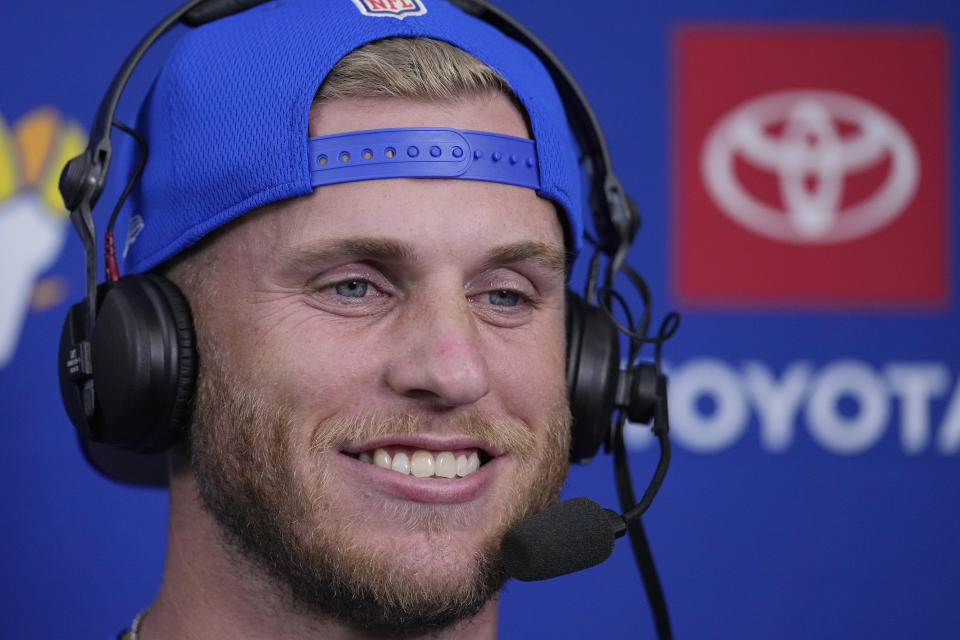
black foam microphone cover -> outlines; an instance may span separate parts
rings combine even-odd
[[[532,581],[552,578],[592,567],[606,560],[612,552],[615,540],[627,529],[623,518],[615,512],[604,508],[587,498],[577,497],[558,503],[540,513],[522,521],[507,532],[502,541],[501,550],[505,569],[511,576],[523,581]]]

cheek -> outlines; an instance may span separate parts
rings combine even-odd
[[[491,366],[495,379],[495,384],[509,411],[524,418],[530,424],[541,424],[560,404],[566,402],[565,343],[564,329],[562,319],[550,322],[546,331],[540,331],[535,335],[520,336],[503,345],[496,355],[496,366]]]
[[[268,396],[288,409],[298,418],[320,419],[347,406],[356,406],[364,389],[369,390],[379,368],[375,356],[383,350],[371,348],[369,332],[343,322],[321,318],[315,310],[292,301],[256,319],[236,317],[230,327],[230,352],[242,370],[240,374],[258,385]]]

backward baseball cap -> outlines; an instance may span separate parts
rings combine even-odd
[[[150,150],[148,164],[125,209],[128,218],[126,240],[121,259],[123,273],[149,271],[244,212],[280,200],[312,193],[308,152],[308,117],[315,93],[334,65],[347,54],[366,43],[390,37],[427,37],[445,41],[473,55],[504,77],[529,115],[539,164],[539,195],[555,202],[565,216],[574,253],[580,248],[583,227],[577,150],[559,95],[546,69],[532,52],[488,24],[441,0],[275,0],[191,30],[176,43],[141,109],[139,129],[146,136]]]

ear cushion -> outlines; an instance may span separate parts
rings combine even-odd
[[[177,337],[178,357],[178,370],[176,386],[167,432],[173,439],[163,444],[164,450],[176,443],[185,434],[192,410],[192,405],[196,384],[198,359],[197,355],[195,334],[192,313],[186,298],[175,284],[159,274],[145,274],[163,293],[169,305]]]
[[[142,453],[157,452],[168,448],[181,437],[188,417],[196,376],[196,350],[192,318],[187,301],[173,283],[156,274],[129,275],[108,287],[98,312],[92,343],[92,354],[97,410],[91,425],[95,440]]]
[[[610,431],[620,369],[619,365],[620,353],[616,326],[600,309],[585,302],[575,293],[568,290],[566,300],[567,356],[567,385],[569,402],[573,418],[570,458],[572,462],[583,463],[588,462],[606,440]]]

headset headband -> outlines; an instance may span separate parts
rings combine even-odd
[[[592,565],[608,556],[615,537],[629,530],[640,570],[647,587],[660,637],[670,637],[669,621],[639,517],[649,506],[665,475],[670,456],[665,378],[660,369],[660,346],[676,329],[678,316],[669,313],[655,338],[647,338],[650,296],[644,281],[622,261],[640,225],[639,213],[610,169],[608,150],[593,112],[571,76],[538,39],[504,13],[481,0],[447,0],[461,10],[495,28],[527,50],[522,53],[500,37],[497,45],[518,56],[542,77],[545,68],[554,86],[538,80],[532,84],[546,94],[553,113],[562,107],[581,152],[581,165],[590,180],[590,204],[598,237],[595,247],[609,256],[604,287],[597,290],[598,254],[591,263],[584,300],[567,292],[567,387],[574,421],[571,459],[583,463],[604,444],[613,447],[618,491],[625,516],[599,509],[573,509],[574,519],[610,524],[609,540],[581,540],[562,503],[545,513],[549,527],[519,525],[503,540],[505,558],[512,574],[521,579],[540,579],[581,568],[584,553],[558,559],[549,555],[531,563],[523,558],[549,550],[585,546],[601,553],[588,553]],[[125,61],[100,104],[85,153],[70,161],[61,175],[60,187],[72,221],[85,243],[87,297],[69,310],[60,339],[59,370],[62,398],[90,462],[107,476],[143,485],[165,485],[166,456],[145,456],[127,451],[160,451],[182,438],[196,381],[195,337],[189,305],[173,283],[154,273],[131,275],[118,281],[112,229],[119,208],[143,167],[137,168],[112,214],[105,237],[108,283],[97,287],[95,231],[91,211],[103,191],[111,159],[110,132],[114,126],[139,136],[113,119],[121,93],[134,68],[153,43],[179,21],[194,27],[260,5],[264,0],[191,0],[170,14],[147,35]],[[312,185],[385,177],[452,177],[518,184],[541,191],[539,161],[552,161],[549,153],[538,159],[534,141],[493,134],[449,129],[409,129],[354,132],[310,139],[306,171]],[[633,495],[623,435],[626,418],[638,422],[654,421],[653,431],[662,447],[657,471],[639,503]],[[638,325],[626,328],[613,317],[612,300],[626,301],[613,289],[616,273],[626,273],[645,303]],[[648,341],[656,344],[655,365],[639,363],[636,350]],[[93,383],[93,361],[97,359],[104,402],[97,406]],[[626,368],[622,370],[618,332],[631,339]],[[565,542],[541,544],[543,537],[565,532]],[[609,429],[617,410],[616,430]]]

